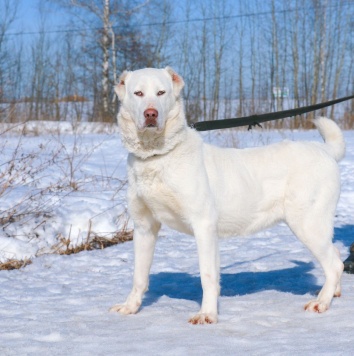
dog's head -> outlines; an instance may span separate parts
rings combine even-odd
[[[115,91],[121,103],[123,109],[128,111],[134,122],[138,131],[143,132],[147,130],[151,131],[162,132],[169,117],[171,117],[171,113],[175,107],[176,101],[179,100],[181,90],[185,84],[183,80],[170,66],[163,69],[146,68],[134,71],[124,71],[120,77],[119,82],[115,87]]]

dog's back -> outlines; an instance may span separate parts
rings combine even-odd
[[[326,143],[302,141],[285,141],[263,147],[244,149],[223,149],[205,144],[205,163],[209,178],[210,184],[218,210],[219,218],[219,232],[220,236],[245,235],[270,226],[279,221],[285,221],[287,214],[286,210],[287,206],[286,202],[297,201],[298,209],[311,209],[311,202],[330,192],[327,203],[329,209],[333,210],[336,205],[340,191],[339,167],[336,161],[344,155],[345,147],[343,136],[338,126],[332,120],[321,118],[315,121]]]

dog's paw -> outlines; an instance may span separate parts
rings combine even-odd
[[[334,297],[338,298],[341,297],[341,291],[339,291],[341,290],[337,291],[334,293]]]
[[[307,303],[304,307],[305,310],[308,311],[320,313],[322,313],[329,309],[329,305],[326,303],[325,303],[318,301],[314,300],[316,301],[311,301]]]
[[[208,313],[200,313],[196,315],[189,320],[189,323],[194,325],[201,324],[212,324],[217,323],[217,315]]]
[[[139,308],[139,306],[138,306],[135,308],[130,306],[126,304],[117,304],[115,305],[108,310],[111,312],[117,312],[126,315],[132,314],[136,314]]]

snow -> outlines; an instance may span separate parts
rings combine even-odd
[[[123,316],[107,311],[115,303],[124,301],[132,285],[133,263],[133,242],[128,242],[101,250],[85,251],[75,255],[60,255],[51,253],[60,236],[70,237],[74,245],[87,237],[91,219],[91,230],[108,236],[121,226],[125,218],[124,209],[125,152],[116,133],[69,133],[58,135],[45,133],[38,136],[26,136],[21,139],[21,154],[38,153],[39,157],[32,161],[32,168],[48,162],[53,152],[57,152],[57,161],[38,171],[40,179],[18,181],[12,190],[0,197],[2,211],[26,196],[32,191],[47,189],[39,201],[31,200],[26,207],[42,208],[48,212],[44,221],[41,215],[13,222],[0,232],[0,253],[2,260],[35,256],[31,265],[19,270],[0,271],[0,355],[130,355],[134,354],[155,355],[243,354],[252,355],[351,355],[354,349],[354,275],[344,274],[342,280],[342,298],[335,298],[329,311],[323,314],[313,314],[303,310],[304,303],[312,299],[324,281],[323,273],[308,251],[292,234],[286,225],[282,224],[247,238],[235,238],[220,240],[221,258],[221,295],[219,299],[219,322],[215,325],[193,326],[186,321],[198,311],[202,297],[195,243],[191,237],[163,228],[158,241],[151,273],[150,288],[137,315]],[[337,211],[334,240],[344,259],[348,256],[348,249],[354,238],[354,131],[346,131],[345,135],[347,143],[347,155],[341,163],[342,192]],[[285,138],[292,139],[320,140],[317,131],[256,131],[250,132],[203,134],[204,138],[219,145],[229,145],[235,142],[241,147],[268,144]],[[18,145],[18,135],[7,135],[0,138],[7,143],[0,151],[3,163]],[[69,157],[77,164],[73,176],[78,189],[73,191],[69,189],[67,174]]]
[[[77,245],[86,240],[90,231],[108,237],[112,235],[126,223],[125,206],[125,165],[126,153],[122,148],[117,134],[112,129],[112,133],[86,134],[87,122],[76,131],[68,131],[67,122],[60,126],[60,131],[54,132],[52,123],[48,122],[41,128],[37,126],[32,132],[44,131],[45,134],[38,136],[18,136],[12,130],[10,135],[3,135],[4,146],[0,145],[0,155],[3,163],[0,169],[0,183],[5,186],[7,175],[1,177],[1,170],[6,171],[10,161],[17,162],[10,178],[13,182],[3,193],[0,189],[1,208],[0,219],[12,215],[12,207],[15,207],[15,217],[10,224],[5,224],[0,232],[0,260],[4,261],[8,258],[23,259],[57,250],[62,237],[70,239],[72,245]],[[13,243],[7,244],[10,236]]]

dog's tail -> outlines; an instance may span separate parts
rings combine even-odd
[[[319,117],[313,121],[315,125],[319,131],[326,144],[335,160],[338,162],[344,157],[345,151],[345,143],[343,134],[341,130],[335,122],[325,117]]]

